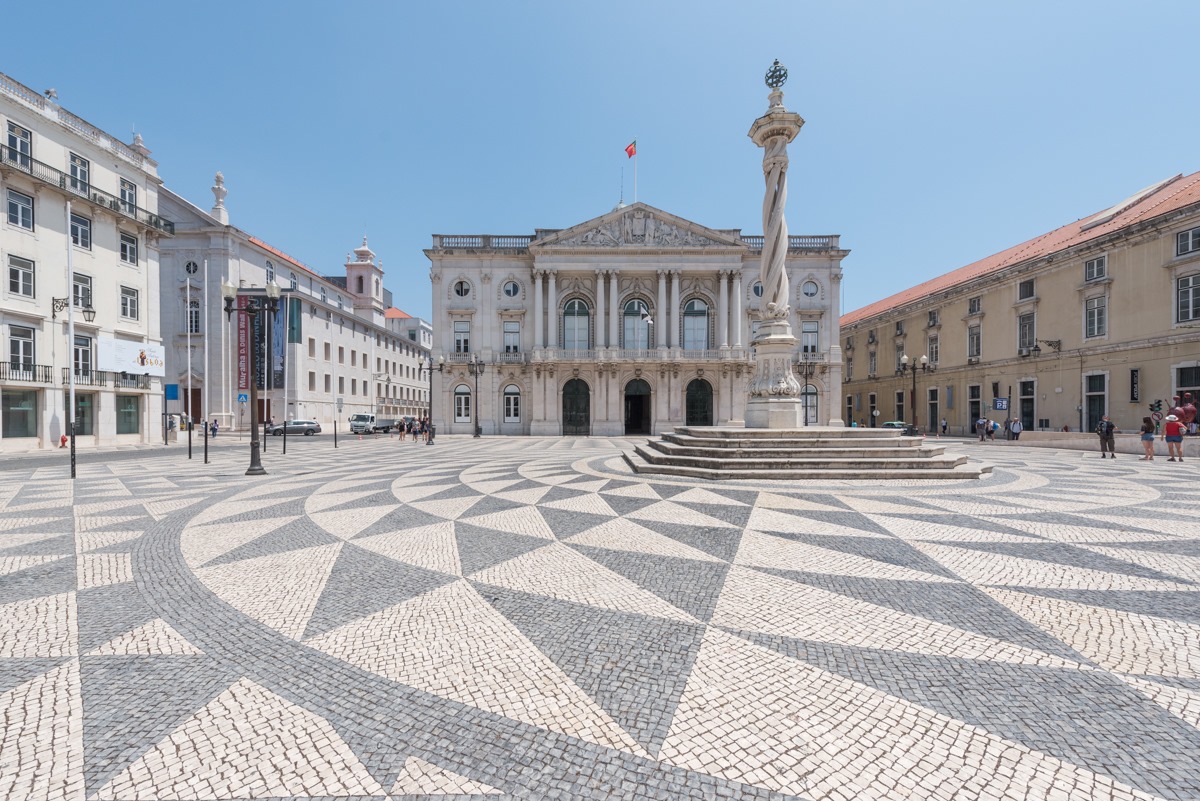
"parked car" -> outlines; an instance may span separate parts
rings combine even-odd
[[[903,435],[910,436],[921,436],[916,427],[904,421],[886,421],[881,426],[882,428],[893,429],[902,429]]]
[[[301,434],[305,436],[310,436],[321,433],[322,429],[319,423],[313,420],[305,420],[297,419],[286,421],[287,433],[290,436]],[[284,432],[284,424],[275,424],[267,428],[267,433],[276,436],[281,436]]]

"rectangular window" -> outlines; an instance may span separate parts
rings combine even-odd
[[[199,300],[191,300],[187,312],[187,332],[193,334],[197,334],[201,333],[201,306]]]
[[[38,391],[20,391],[5,389],[0,392],[0,420],[3,424],[2,433],[3,438],[32,438],[38,436],[37,425]]]
[[[969,298],[968,305],[968,314],[978,314],[981,310],[981,297]]]
[[[802,353],[817,353],[819,344],[819,322],[806,320],[801,322],[801,339]]]
[[[84,307],[93,306],[92,299],[92,281],[91,277],[76,273],[73,276],[73,305],[76,307]]]
[[[116,395],[116,434],[140,434],[140,397],[136,395]]]
[[[934,327],[940,325],[940,314],[939,310],[930,310],[928,313],[928,327]]]
[[[91,220],[72,213],[70,220],[71,238],[73,244],[81,248],[91,250]]]
[[[928,336],[926,354],[928,357],[930,366],[935,366],[939,364],[940,358],[940,339],[938,335]]]
[[[338,346],[338,364],[345,364],[345,350],[343,346]]]
[[[968,328],[967,357],[978,359],[981,355],[981,327],[977,324]]]
[[[308,338],[308,356],[311,358],[315,358],[316,350],[316,343],[314,338]]]
[[[904,336],[904,325],[903,321],[897,321],[895,324],[895,336]]]
[[[1186,322],[1200,319],[1200,273],[1178,279],[1177,284],[1177,322]]]
[[[1177,236],[1177,255],[1181,256],[1194,251],[1200,250],[1200,227],[1181,232]]]
[[[331,360],[331,343],[325,342],[323,345],[323,350],[324,360],[327,362]]]
[[[7,208],[9,224],[32,231],[34,227],[34,211],[33,198],[10,189],[7,192]]]
[[[520,394],[513,392],[505,392],[504,397],[504,418],[506,423],[515,423],[520,422]]]
[[[520,353],[520,323],[516,321],[506,321],[503,323],[504,349],[504,353]]]
[[[29,327],[9,325],[10,360],[10,370],[31,371],[35,362],[34,338],[35,334],[34,329]]]
[[[353,378],[351,380],[351,386],[350,395],[357,395],[358,392],[357,387],[358,384],[357,379]]]
[[[345,381],[344,377],[340,376],[338,378],[338,394],[345,395]]]
[[[1106,317],[1106,305],[1107,299],[1104,295],[1096,298],[1090,298],[1085,301],[1085,336],[1089,338],[1103,336],[1107,334]]]
[[[1033,347],[1036,341],[1035,334],[1035,315],[1031,313],[1019,315],[1018,320],[1018,348],[1025,349],[1029,349]]]
[[[131,216],[136,216],[137,202],[137,186],[133,183],[125,179],[120,179],[120,197],[122,208],[125,213]]]
[[[901,371],[902,362],[902,358],[904,355],[904,350],[902,345],[897,345],[895,349],[895,363],[894,367],[896,372]]]
[[[121,286],[121,316],[126,319],[137,320],[139,316],[139,304],[138,291],[132,288]]]
[[[31,298],[35,297],[35,271],[34,262],[9,255],[9,292],[14,295],[18,295]]]
[[[869,377],[877,375],[877,356],[876,352],[872,351],[869,354],[868,373]]]
[[[310,371],[308,374],[308,389],[311,393],[311,391],[316,391],[316,376],[315,372]]]
[[[73,361],[76,374],[86,376],[91,374],[93,365],[92,350],[92,341],[90,337],[77,335],[75,339]]]
[[[123,232],[119,236],[120,241],[119,246],[121,261],[136,265],[138,262],[138,242],[137,237]]]
[[[357,352],[353,348],[350,352],[350,363],[352,367],[357,367]]]
[[[469,393],[464,391],[456,391],[454,397],[455,422],[471,422],[471,397]]]
[[[1106,256],[1101,256],[1085,262],[1085,281],[1093,281],[1105,278],[1107,274]]]
[[[895,391],[895,415],[894,419],[898,421],[902,421],[906,419],[905,410],[905,391]]]
[[[85,193],[90,189],[90,162],[86,159],[74,153],[70,153],[70,174],[71,178],[70,187],[73,191]]]
[[[7,123],[7,143],[9,150],[4,154],[6,163],[14,163],[24,170],[29,170],[31,166],[31,132],[11,122]]]
[[[845,376],[845,380],[849,381],[853,380],[853,357],[846,357],[845,364],[846,362]]]
[[[470,353],[470,321],[454,321],[453,325],[454,339],[454,353]]]
[[[324,383],[323,381],[324,392],[328,394],[332,392],[331,378],[332,378],[330,374],[324,374]]]
[[[1021,282],[1020,281],[1018,295],[1019,300],[1025,300],[1033,298],[1035,295],[1034,279],[1028,279]]]

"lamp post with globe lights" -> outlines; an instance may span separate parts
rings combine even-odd
[[[247,296],[244,305],[237,305],[238,295],[236,288],[226,280],[221,286],[227,320],[231,318],[234,312],[245,315],[252,320],[260,314],[275,314],[279,307],[280,287],[272,280],[266,284],[266,297],[253,295]],[[246,475],[267,475],[261,463],[261,449],[258,427],[258,399],[257,378],[255,364],[255,345],[252,335],[248,350],[248,379],[250,394],[250,410],[251,460]]]
[[[924,373],[936,371],[936,366],[930,364],[927,355],[922,355],[917,362],[912,362],[907,354],[902,354],[900,361],[900,366],[896,371],[897,375],[911,374],[912,378],[911,400],[912,412],[912,426],[914,433],[916,433],[918,422],[916,397],[916,384],[918,371]]]

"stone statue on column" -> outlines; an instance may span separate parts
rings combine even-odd
[[[790,325],[789,286],[786,270],[788,247],[788,230],[784,214],[787,197],[787,146],[798,134],[805,121],[799,115],[785,110],[781,88],[787,77],[787,70],[776,60],[765,76],[766,85],[771,89],[767,113],[755,121],[748,134],[755,144],[764,149],[763,170],[766,185],[763,206],[764,239],[761,256],[760,275],[763,291],[758,332],[752,343],[755,349],[755,374],[750,382],[745,424],[747,428],[788,429],[803,426],[802,387],[793,374],[792,363],[796,342]]]

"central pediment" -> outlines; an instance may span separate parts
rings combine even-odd
[[[606,214],[531,242],[529,246],[531,252],[564,249],[629,248],[745,248],[746,244],[736,236],[699,225],[642,203],[636,203],[630,206],[622,206]]]

